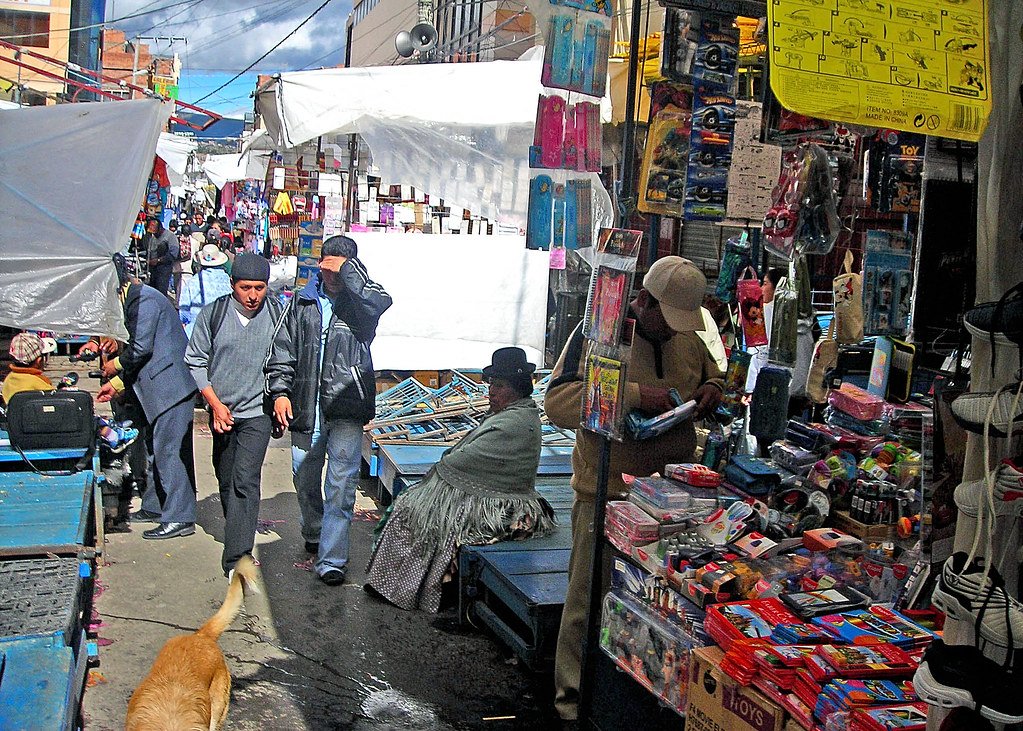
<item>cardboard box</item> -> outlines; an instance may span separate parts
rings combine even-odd
[[[887,539],[892,530],[891,525],[881,524],[865,524],[852,518],[848,511],[833,511],[831,521],[834,527],[858,538],[865,542],[882,541]]]
[[[440,375],[438,371],[419,370],[412,372],[412,375],[418,382],[427,387],[435,389],[440,387]]]
[[[742,686],[719,669],[725,654],[718,646],[697,648],[692,654],[691,671],[686,719],[686,731],[781,731],[786,719],[785,711],[754,688]]]

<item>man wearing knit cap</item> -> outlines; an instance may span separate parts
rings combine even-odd
[[[628,307],[636,323],[624,392],[624,411],[638,410],[650,417],[674,408],[668,390],[675,388],[685,400],[695,399],[697,418],[712,413],[721,399],[724,376],[698,333],[706,328],[700,308],[707,284],[704,274],[690,261],[673,255],[656,260],[645,276],[640,290]],[[591,432],[577,428],[573,459],[572,551],[569,564],[567,593],[562,615],[555,660],[556,709],[564,721],[577,719],[582,652],[584,644],[594,536],[593,527],[601,437]],[[664,469],[665,464],[692,462],[697,441],[693,420],[687,420],[660,435],[639,442],[627,437],[620,443],[612,443],[607,496],[609,500],[623,500],[628,491],[621,475],[648,476]],[[549,419],[561,428],[579,427],[588,345],[579,326],[571,335],[551,375],[544,405]]]
[[[228,575],[241,556],[252,553],[260,503],[261,469],[272,430],[270,405],[264,396],[262,363],[284,309],[274,295],[267,297],[270,266],[266,258],[246,252],[235,259],[232,275],[232,293],[202,308],[196,320],[184,359],[209,407],[213,434],[212,460],[218,481],[225,526],[222,568]]]

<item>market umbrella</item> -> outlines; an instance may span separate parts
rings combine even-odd
[[[81,103],[0,111],[0,324],[20,328],[82,334],[104,334],[127,338],[117,294],[117,280],[111,257],[127,243],[144,194],[159,135],[169,118],[170,107],[159,101],[147,99],[112,103]]]

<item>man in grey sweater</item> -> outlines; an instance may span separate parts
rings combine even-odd
[[[203,308],[198,315],[186,352],[185,361],[210,408],[213,433],[212,459],[218,482],[225,522],[225,532],[222,567],[228,575],[241,556],[252,553],[259,512],[261,469],[271,434],[271,419],[268,405],[264,398],[262,362],[270,346],[283,309],[276,297],[266,297],[270,268],[268,260],[254,254],[242,254],[236,258],[232,272],[232,294],[218,299]]]

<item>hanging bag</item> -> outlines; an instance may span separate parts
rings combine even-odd
[[[839,344],[855,344],[860,342],[864,335],[863,300],[862,278],[861,274],[852,272],[853,255],[851,251],[847,251],[844,261],[843,273],[833,279],[834,311],[837,322],[836,329],[836,337]]]
[[[746,348],[762,346],[768,343],[764,314],[763,290],[755,272],[751,267],[747,267],[737,284],[737,297],[739,308],[740,320]]]
[[[837,366],[839,346],[835,338],[836,326],[836,318],[833,317],[827,329],[815,346],[810,367],[806,386],[807,394],[814,403],[821,404],[826,401],[828,390],[828,382],[827,373]]]
[[[770,338],[769,362],[791,367],[795,365],[797,356],[797,332],[799,312],[798,292],[795,285],[795,266],[790,263],[788,276],[781,281],[775,292],[773,307],[772,328]]]
[[[745,231],[739,238],[729,238],[726,242],[714,296],[727,304],[732,302],[735,298],[735,291],[738,279],[742,271],[751,265],[751,248]]]

